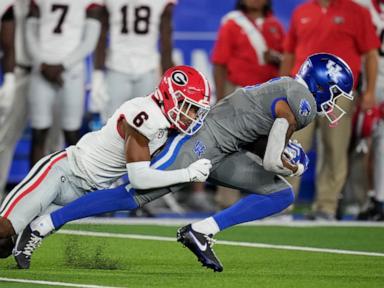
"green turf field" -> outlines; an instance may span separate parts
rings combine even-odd
[[[384,287],[384,257],[336,254],[302,251],[293,251],[265,248],[241,247],[216,244],[214,247],[224,266],[224,272],[216,273],[201,267],[193,254],[178,243],[171,241],[124,239],[113,237],[82,236],[57,234],[45,240],[42,246],[34,255],[31,269],[24,271],[17,270],[12,258],[0,261],[0,278],[12,278],[61,282],[85,285],[91,285],[121,287],[194,287],[198,288],[215,287],[322,287]],[[218,240],[312,247],[384,253],[384,228],[352,227],[294,227],[240,226],[219,234]],[[166,227],[155,225],[85,225],[67,225],[65,229],[126,234],[134,234],[175,237],[176,227]],[[5,282],[0,282],[0,287],[59,287],[40,284]]]

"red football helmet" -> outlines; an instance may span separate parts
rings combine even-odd
[[[209,101],[210,99],[210,88],[207,79],[198,71],[192,67],[183,65],[181,66],[176,66],[167,70],[164,74],[155,92],[155,96],[159,103],[164,114],[174,127],[186,134],[191,135],[197,132],[201,127],[206,116],[210,109]]]

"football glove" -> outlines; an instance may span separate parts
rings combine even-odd
[[[190,181],[191,182],[205,182],[209,176],[210,170],[212,167],[211,161],[207,159],[200,159],[189,165],[187,169],[189,175]]]
[[[103,112],[107,103],[109,99],[107,92],[105,80],[104,72],[100,70],[96,70],[94,71],[93,72],[92,78],[91,97],[91,110],[94,112]]]
[[[296,140],[289,140],[289,141],[285,148],[283,152],[284,157],[290,162],[290,164],[298,166],[298,167],[297,171],[293,174],[290,176],[299,176],[303,174],[308,168],[309,163],[309,159],[302,147],[300,143]]]

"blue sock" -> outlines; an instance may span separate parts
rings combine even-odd
[[[214,215],[213,217],[221,230],[223,230],[234,225],[264,218],[279,212],[286,208],[294,202],[294,194],[291,188],[267,195],[257,194],[252,194],[245,197],[226,209]]]
[[[104,213],[122,210],[132,210],[138,208],[138,206],[134,198],[134,189],[126,190],[126,184],[112,189],[101,190],[89,193],[66,205],[62,208],[55,211],[50,214],[54,226],[56,230],[62,226],[67,222]]]

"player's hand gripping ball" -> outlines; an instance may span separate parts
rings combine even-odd
[[[298,166],[297,173],[296,171],[295,175],[302,175],[308,168],[309,163],[309,159],[301,145],[297,140],[289,140],[289,141],[283,152],[283,156],[290,164]]]

